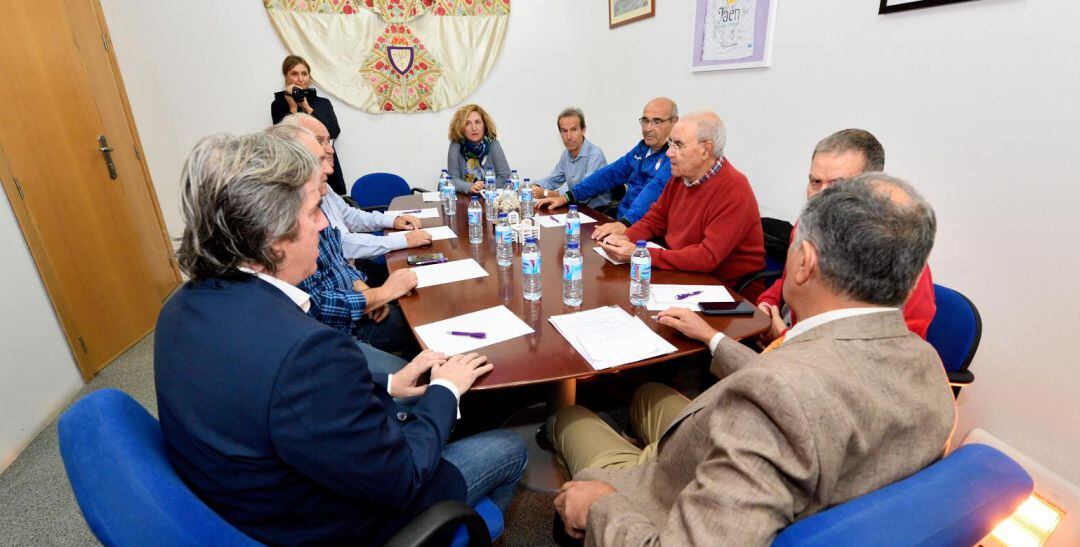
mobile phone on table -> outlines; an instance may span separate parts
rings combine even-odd
[[[447,262],[447,260],[442,253],[429,253],[425,254],[407,256],[407,263],[411,266],[417,266],[441,263]]]
[[[745,300],[738,302],[699,302],[698,305],[704,315],[753,315],[756,306]]]

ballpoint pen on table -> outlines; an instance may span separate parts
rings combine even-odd
[[[683,300],[690,297],[694,296],[699,295],[704,291],[701,290],[698,290],[690,292],[676,295],[676,300]]]
[[[476,332],[454,331],[448,331],[447,334],[455,336],[465,336],[477,339],[485,339],[487,335],[483,332]]]

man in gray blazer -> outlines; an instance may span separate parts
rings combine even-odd
[[[932,247],[936,224],[933,210],[910,185],[882,173],[868,173],[834,186],[806,204],[787,258],[783,296],[802,320],[761,355],[711,329],[695,312],[673,308],[661,313],[658,321],[708,345],[713,354],[711,369],[721,380],[692,401],[661,384],[646,384],[635,394],[630,415],[643,449],[631,444],[585,408],[571,407],[557,413],[552,431],[556,450],[575,480],[566,483],[554,502],[570,534],[592,545],[768,545],[780,530],[793,522],[906,477],[942,457],[954,427],[955,407],[942,366],[934,349],[907,329],[899,309],[912,289]]]

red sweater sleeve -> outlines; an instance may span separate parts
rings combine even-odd
[[[676,250],[650,248],[653,267],[664,269],[712,273],[744,239],[753,225],[760,222],[755,200],[736,196],[722,201],[720,206],[714,210],[708,210],[703,241]],[[661,208],[657,202],[650,211],[649,215]],[[673,187],[678,186],[670,183],[665,190],[665,194]]]
[[[904,318],[909,330],[925,339],[928,328],[936,312],[936,305],[932,277],[928,264],[923,270],[916,284],[903,309]]]
[[[632,242],[639,240],[649,241],[666,233],[668,224],[668,209],[670,205],[671,193],[670,189],[675,185],[668,182],[657,201],[652,204],[644,216],[628,228],[624,235]],[[651,258],[655,261],[655,255]]]
[[[780,308],[782,301],[782,288],[784,280],[786,276],[786,270],[767,290],[760,294],[756,304],[766,303]]]

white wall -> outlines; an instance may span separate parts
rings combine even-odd
[[[1080,361],[1080,349],[1066,341],[1080,326],[1074,312],[1080,304],[1080,291],[1061,274],[1080,270],[1080,257],[1071,236],[1080,190],[1071,162],[1080,155],[1080,64],[1075,30],[1080,22],[1080,4],[1063,0],[986,0],[886,16],[876,15],[876,1],[837,0],[828,3],[783,1],[777,22],[773,68],[693,74],[688,71],[692,2],[659,2],[657,17],[608,31],[604,2],[515,0],[508,39],[495,70],[468,100],[481,103],[495,116],[511,163],[526,176],[541,176],[553,165],[560,148],[552,116],[571,103],[586,109],[590,137],[614,159],[636,142],[641,105],[651,96],[665,94],[677,99],[683,112],[702,107],[715,108],[729,123],[729,158],[750,177],[764,212],[792,219],[802,204],[809,152],[818,138],[849,125],[870,129],[887,145],[888,170],[915,183],[936,207],[941,230],[931,261],[936,281],[962,290],[978,304],[984,320],[983,342],[973,367],[978,382],[960,396],[960,434],[977,424],[1076,483],[1080,483],[1080,375],[1072,370]],[[282,85],[278,70],[285,52],[258,2],[147,3],[134,0],[101,0],[170,231],[178,235],[177,178],[184,156],[198,137],[214,131],[251,132],[268,124],[270,95]],[[447,112],[408,116],[363,114],[339,102],[335,106],[344,133],[338,143],[347,180],[376,169],[398,172],[415,185],[429,186],[445,160]]]
[[[0,272],[0,350],[0,425],[0,471],[6,468],[31,439],[67,402],[83,384],[73,357],[69,349],[10,205],[5,198],[0,198],[0,256],[4,257]]]

